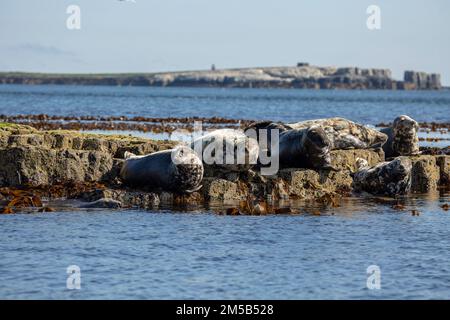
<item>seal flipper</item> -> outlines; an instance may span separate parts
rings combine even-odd
[[[127,159],[137,158],[138,156],[133,153],[129,152],[130,151],[125,151],[124,154],[124,159],[128,160]]]

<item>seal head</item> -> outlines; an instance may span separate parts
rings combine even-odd
[[[419,129],[419,124],[413,119],[406,115],[401,115],[395,119],[391,127],[385,128],[380,131],[388,135],[388,141],[383,147],[386,157],[391,158],[391,157],[416,155],[420,154],[419,145],[418,133]]]

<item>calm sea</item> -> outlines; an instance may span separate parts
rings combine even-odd
[[[190,212],[150,211],[69,211],[40,214],[0,215],[0,299],[29,298],[92,299],[96,298],[197,299],[315,299],[319,298],[380,299],[415,299],[450,298],[450,213],[439,206],[450,201],[448,193],[411,197],[404,211],[395,211],[387,204],[365,198],[348,199],[340,208],[323,210],[321,216],[313,216],[305,213],[293,216],[238,217],[220,216],[213,213],[213,209],[201,209]],[[340,116],[368,124],[392,121],[398,114],[407,114],[419,121],[450,122],[450,92],[333,91],[242,89],[34,86],[8,86],[0,86],[0,114],[111,115],[168,117],[197,116],[291,121],[321,117]],[[81,271],[81,290],[66,289],[67,269],[71,265],[78,265]],[[367,268],[372,265],[379,266],[381,289],[367,289]],[[411,216],[412,208],[420,211],[420,216]]]

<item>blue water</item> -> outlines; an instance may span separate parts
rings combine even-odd
[[[450,298],[450,213],[439,206],[450,201],[450,196],[446,194],[410,197],[405,211],[394,211],[390,205],[364,198],[349,199],[339,208],[321,210],[321,217],[307,214],[302,206],[298,205],[302,214],[255,217],[243,216],[233,217],[216,215],[212,210],[200,208],[193,212],[144,211],[64,211],[52,213],[0,215],[0,299],[30,298],[93,299],[97,298],[194,299],[316,299],[321,298],[342,299],[419,299]],[[290,90],[149,88],[39,86],[0,86],[0,114],[41,113],[60,115],[135,115],[160,117],[175,116],[222,116],[230,118],[267,119],[288,121],[336,115],[371,124],[392,120],[396,115],[406,113],[420,121],[450,121],[450,92],[328,91]],[[81,270],[81,290],[66,289],[66,267],[77,264]],[[372,264],[381,268],[381,290],[370,290],[366,287],[367,269]],[[420,210],[420,216],[411,216],[411,209]]]
[[[413,299],[450,298],[450,238],[450,214],[438,206],[449,199],[448,195],[440,200],[421,198],[415,200],[402,212],[364,200],[355,199],[353,204],[327,211],[321,216],[306,215],[290,216],[239,217],[221,216],[211,213],[180,213],[131,211],[125,212],[70,212],[46,214],[0,216],[1,229],[0,238],[0,298],[31,298],[92,299],[96,298],[181,299],[314,299],[322,298],[377,299]],[[66,267],[77,264],[81,270],[81,290],[66,289]],[[367,269],[371,265],[379,265],[381,272],[381,290],[370,290],[366,287]],[[421,216],[412,216],[409,209],[420,207]]]
[[[87,86],[38,86],[0,85],[0,114],[35,114],[44,113],[54,115],[97,115],[110,116],[114,115],[160,117],[173,117],[196,116],[211,117],[216,116],[228,118],[261,120],[292,121],[322,117],[341,116],[356,121],[368,124],[391,121],[400,114],[407,114],[419,121],[434,121],[445,122],[450,121],[450,91],[373,91],[341,90],[245,89],[193,88],[117,87]]]

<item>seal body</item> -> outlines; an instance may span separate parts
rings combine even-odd
[[[391,157],[404,156],[416,155],[420,154],[419,147],[419,141],[418,136],[419,124],[413,119],[406,115],[401,115],[395,119],[392,126],[387,128],[381,129],[380,131],[388,136],[387,142],[383,145],[383,149],[387,158]]]
[[[224,169],[231,171],[248,171],[253,165],[257,164],[259,153],[259,148],[258,141],[254,138],[247,136],[242,130],[226,129],[218,129],[194,140],[191,144],[191,148],[195,150],[199,154],[201,154],[204,165]]]
[[[183,146],[172,149],[157,152],[144,156],[135,156],[127,154],[128,159],[126,159],[121,169],[120,175],[125,184],[135,187],[142,187],[148,189],[159,189],[181,193],[188,193],[196,191],[201,188],[201,182],[203,178],[204,167],[201,160],[193,150],[187,147]]]
[[[301,129],[310,127],[314,125],[321,127],[325,132],[332,144],[331,149],[364,149],[381,147],[387,140],[387,136],[379,131],[343,118],[329,118],[325,119],[311,120],[288,124],[286,126],[296,129]]]
[[[319,126],[313,126],[305,129],[292,129],[281,132],[279,136],[279,162],[281,167],[286,168],[302,168],[325,169],[332,169],[330,152],[331,148],[331,143],[324,131]],[[276,154],[272,154],[272,156],[276,156]]]
[[[361,160],[358,160],[359,170],[353,175],[353,186],[356,191],[365,191],[372,194],[379,195],[384,195],[392,197],[405,194],[411,189],[411,176],[412,164],[410,159],[406,157],[398,157],[389,162],[382,162],[373,167],[368,167],[366,160],[361,166]]]
[[[300,129],[294,129],[287,125],[271,122],[261,122],[250,125],[247,129],[255,129],[260,142],[263,134],[265,134],[266,147],[269,154],[273,157],[278,155],[279,163],[282,168],[302,168],[325,169],[332,169],[330,152],[331,148],[331,142],[325,132],[321,127],[315,125]],[[271,150],[271,137],[274,130],[278,133],[279,144],[277,149]]]

